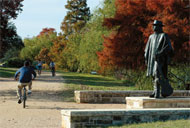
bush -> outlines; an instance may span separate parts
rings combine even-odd
[[[182,90],[186,89],[186,85],[189,84],[190,84],[190,65],[188,64],[176,64],[175,66],[171,67],[169,67],[168,76],[169,79],[171,84],[172,84],[173,88],[176,89]]]
[[[12,58],[8,60],[7,59],[6,65],[9,67],[14,67],[18,68],[23,66],[24,62],[25,61],[17,57],[13,57],[15,58]]]
[[[176,64],[176,66],[169,66],[168,71],[168,78],[171,85],[175,90],[185,90],[190,82],[190,65],[188,64]],[[153,79],[151,77],[147,77],[146,74],[146,70],[138,71],[132,71],[128,70],[123,79],[123,83],[125,83],[131,85],[135,85],[138,90],[153,90]]]

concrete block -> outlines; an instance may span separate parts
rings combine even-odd
[[[175,120],[184,119],[189,120],[190,118],[190,108],[164,108],[160,109],[127,109],[129,110],[123,109],[120,110],[116,109],[109,109],[111,110],[105,109],[88,109],[84,110],[72,109],[66,109],[61,111],[62,117],[62,128],[80,128],[99,127],[103,127],[112,126],[120,124],[121,125],[135,123],[151,122],[158,121]]]
[[[75,101],[78,103],[125,103],[125,97],[142,97],[149,96],[152,92],[153,91],[143,90],[131,90],[129,91],[75,91]],[[190,97],[190,90],[175,90],[171,97]]]
[[[157,98],[141,97],[126,97],[126,108],[129,109],[135,109],[152,108],[190,108],[190,98],[186,97],[177,97],[163,98],[155,99]]]

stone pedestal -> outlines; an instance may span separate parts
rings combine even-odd
[[[148,97],[151,93],[152,95],[152,90],[150,91],[146,90],[136,90],[120,91],[112,90],[106,91],[96,90],[91,91],[87,90],[82,90],[84,91],[75,91],[75,101],[78,103],[120,103],[125,104],[126,102],[125,97]],[[190,90],[174,90],[173,94],[169,97],[189,97],[190,99]]]
[[[129,109],[136,109],[153,108],[190,108],[190,98],[184,97],[186,98],[169,97],[171,98],[160,98],[158,99],[146,97],[126,97],[126,108]]]
[[[62,119],[62,128],[96,128],[109,127],[117,125],[122,125],[127,124],[151,122],[160,121],[174,120],[178,120],[182,119],[189,120],[190,118],[190,108],[161,108],[157,109],[132,109],[128,110],[124,109],[88,109],[84,110],[72,109],[64,109],[61,111]]]

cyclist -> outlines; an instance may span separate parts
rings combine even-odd
[[[42,62],[43,61],[39,60],[37,66],[38,74],[40,75],[41,74],[42,66]]]
[[[36,73],[33,68],[30,67],[30,65],[29,61],[25,61],[24,64],[24,66],[19,69],[15,74],[15,79],[16,81],[19,74],[19,81],[17,90],[17,94],[19,98],[18,102],[19,104],[23,101],[21,101],[22,95],[22,89],[24,85],[30,86],[29,87],[29,91],[27,91],[31,93],[32,83],[32,74],[34,78],[36,77]]]
[[[55,76],[55,64],[52,60],[50,63],[50,68],[52,72],[52,76]]]

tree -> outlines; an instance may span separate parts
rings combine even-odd
[[[69,10],[66,15],[63,22],[62,23],[61,28],[63,32],[63,33],[66,37],[72,34],[73,33],[75,33],[80,32],[81,28],[83,28],[88,20],[90,19],[90,10],[88,6],[87,8],[87,5],[86,0],[68,0],[66,5],[65,8]]]
[[[103,26],[104,25],[113,30],[109,37],[104,37],[104,49],[100,52],[98,52],[99,62],[102,68],[109,67],[116,70],[121,69],[140,69],[144,67],[144,48],[146,44],[149,34],[153,33],[152,28],[152,24],[154,19],[161,20],[165,24],[164,31],[169,34],[176,54],[175,55],[174,60],[181,63],[185,63],[190,56],[188,51],[190,46],[189,41],[189,29],[190,31],[189,18],[188,20],[189,14],[188,9],[186,9],[189,3],[188,1],[178,0],[155,0],[157,1],[149,0],[116,0],[116,13],[114,18],[105,18]]]
[[[21,49],[24,45],[20,36],[18,36],[16,31],[16,27],[13,23],[9,22],[7,25],[6,29],[5,27],[6,33],[2,33],[3,38],[4,37],[3,41],[6,42],[6,43],[7,44],[2,47],[7,50],[10,48],[15,47],[18,49]]]
[[[53,45],[54,40],[58,39],[57,38],[57,34],[54,30],[54,32],[50,31],[51,32],[47,31],[49,32],[45,34],[40,34],[42,35],[38,36],[32,38],[28,38],[24,39],[24,43],[25,47],[22,49],[20,54],[21,58],[26,59],[33,60],[31,61],[35,60],[35,59],[43,48],[47,48],[49,51]],[[41,33],[43,33],[45,29],[43,29]]]
[[[67,65],[67,69],[70,71],[75,72],[78,70],[80,61],[79,60],[79,48],[80,42],[82,38],[83,37],[79,34],[72,34],[71,36],[70,34],[69,40],[68,40],[63,52],[63,59],[66,60]]]
[[[52,61],[56,62],[56,67],[60,68],[64,69],[62,68],[67,68],[67,63],[66,58],[67,57],[63,56],[63,53],[67,43],[67,41],[64,36],[59,35],[55,40],[54,39],[53,45],[50,49],[50,53],[49,53],[51,60],[54,60]]]
[[[92,16],[90,20],[81,31],[82,37],[79,48],[79,60],[80,62],[79,67],[82,72],[88,72],[95,71],[99,71],[100,67],[98,63],[98,60],[97,51],[101,51],[103,47],[103,40],[102,35],[107,35],[109,34],[111,30],[108,30],[106,27],[102,26],[102,24],[104,20],[104,18],[113,17],[115,13],[115,0],[105,0],[103,4],[102,3],[101,8],[97,8],[92,14]]]
[[[54,34],[52,33],[56,34],[56,32],[54,28],[43,28],[39,35],[37,37],[43,36],[46,35],[48,36],[50,34]]]
[[[39,53],[38,56],[35,57],[36,60],[41,60],[47,63],[48,64],[51,62],[50,51],[48,48],[42,48]]]
[[[14,26],[15,25],[10,25],[9,20],[11,19],[15,19],[17,16],[22,10],[22,6],[23,6],[21,2],[24,0],[0,0],[0,58],[3,57],[4,53],[7,51],[10,46],[9,43],[12,42],[14,42],[14,40],[10,41],[12,38],[17,37],[19,36],[16,33],[16,29],[14,27],[10,27],[10,26]],[[7,42],[8,40],[9,42]]]

